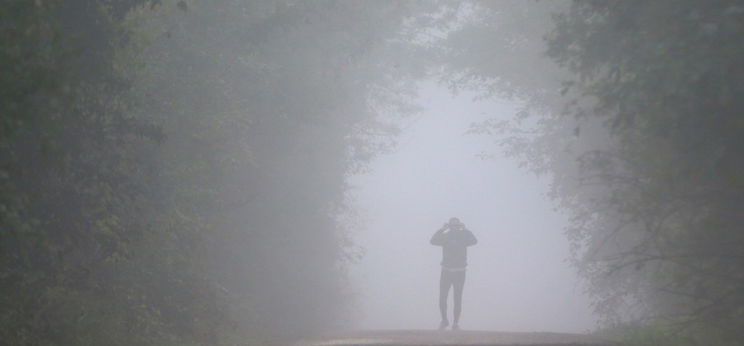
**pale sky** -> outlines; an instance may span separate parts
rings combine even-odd
[[[430,236],[451,217],[456,216],[477,236],[479,243],[469,249],[468,268],[464,292],[461,325],[463,329],[519,331],[584,332],[593,329],[595,321],[582,285],[567,262],[568,242],[562,231],[566,221],[546,196],[548,177],[539,177],[518,166],[516,159],[503,156],[490,137],[465,133],[471,123],[488,117],[511,118],[514,114],[514,104],[507,101],[474,101],[471,94],[452,96],[447,90],[432,84],[424,84],[418,101],[424,110],[400,135],[398,148],[392,153],[380,156],[371,165],[371,173],[351,177],[352,193],[365,223],[353,236],[357,244],[365,249],[366,255],[352,270],[352,279],[359,298],[360,328],[379,329],[434,329],[439,324],[438,294],[441,248],[429,244]],[[477,156],[481,151],[496,154],[494,158],[485,160]],[[450,295],[449,307],[451,320],[452,299]]]

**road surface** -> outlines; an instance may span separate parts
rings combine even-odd
[[[611,346],[615,344],[593,336],[580,334],[550,333],[524,333],[480,331],[438,331],[416,330],[402,330],[394,331],[360,331],[339,333],[319,338],[300,341],[293,346],[346,346],[381,345],[425,345],[429,346],[440,345],[497,345],[564,346]]]

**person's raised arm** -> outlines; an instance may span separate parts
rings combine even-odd
[[[443,235],[448,226],[448,224],[444,224],[444,226],[435,232],[430,241],[431,244],[440,246],[443,245],[444,239]]]
[[[467,235],[466,242],[466,246],[469,246],[476,245],[478,241],[477,240],[477,239],[471,231],[467,230],[466,231]]]

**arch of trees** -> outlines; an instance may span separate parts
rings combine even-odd
[[[488,133],[501,129],[500,143],[537,171],[552,174],[555,200],[574,216],[567,234],[575,246],[575,266],[589,281],[597,310],[611,324],[634,323],[635,330],[658,342],[735,344],[744,329],[744,235],[744,186],[743,57],[744,5],[740,1],[506,2],[304,1],[8,0],[0,8],[0,176],[0,339],[18,345],[102,344],[141,345],[254,343],[283,334],[301,335],[344,325],[349,318],[352,298],[344,276],[345,265],[358,255],[339,217],[346,209],[345,178],[394,141],[395,127],[381,121],[378,112],[408,114],[415,80],[434,75],[455,88],[476,88],[490,95],[516,98],[524,104],[522,119],[539,119],[516,137],[513,124],[486,122],[474,128]]]

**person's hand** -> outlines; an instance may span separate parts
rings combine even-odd
[[[440,229],[440,231],[445,231],[449,226],[449,224],[448,223],[444,223],[444,224]]]

